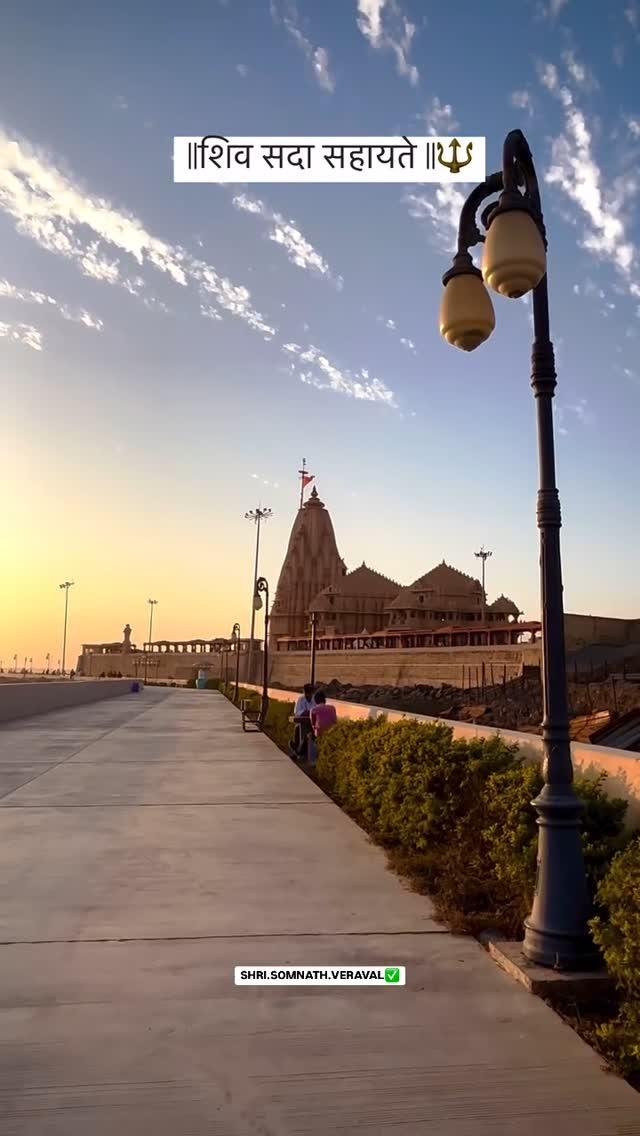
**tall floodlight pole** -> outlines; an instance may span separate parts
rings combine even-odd
[[[561,514],[556,478],[553,409],[556,375],[549,317],[547,270],[547,242],[537,176],[528,142],[520,130],[513,130],[504,140],[502,171],[491,174],[469,194],[461,209],[457,250],[451,269],[442,277],[445,288],[440,315],[440,332],[450,344],[471,352],[488,338],[496,324],[493,308],[486,286],[512,300],[532,292],[533,336],[530,377],[536,404],[539,480],[536,518],[540,535],[543,720],[542,726],[543,788],[533,802],[539,828],[536,882],[531,913],[525,922],[524,954],[530,961],[555,969],[578,970],[598,965],[598,955],[589,933],[590,901],[585,872],[581,834],[582,804],[575,793],[570,740],[560,542]],[[484,243],[482,271],[475,267],[469,249],[479,243]],[[488,198],[495,198],[479,212]]]
[[[148,603],[150,607],[149,635],[148,646],[150,652],[151,648],[152,630],[154,606],[159,602],[153,599],[148,599]],[[145,658],[144,681],[146,685],[147,680],[148,658],[148,652],[145,652]]]
[[[70,587],[75,585],[73,581],[66,581],[58,586],[59,588],[65,590],[65,603],[64,626],[63,639],[62,662],[62,675],[64,678],[65,672],[66,648],[68,613],[68,605],[69,591]]]
[[[251,622],[247,668],[247,681],[252,682],[252,662],[254,646],[255,622],[255,610],[253,601],[255,596],[258,577],[258,572],[261,523],[268,521],[273,515],[273,511],[269,508],[258,507],[245,513],[245,519],[252,521],[256,527],[256,538],[254,572],[252,591]]]
[[[483,545],[480,550],[474,553],[475,557],[481,559],[482,563],[482,624],[484,625],[486,621],[486,602],[485,579],[485,566],[486,560],[492,556],[492,552],[487,550],[486,551]]]

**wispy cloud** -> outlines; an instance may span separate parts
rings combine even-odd
[[[583,63],[578,60],[573,50],[567,50],[561,55],[569,74],[576,85],[581,89],[587,91],[595,90],[599,87],[599,83],[589,68]]]
[[[460,124],[456,119],[450,104],[442,104],[437,96],[432,99],[430,107],[425,111],[424,119],[428,134],[435,136],[447,136],[454,133]]]
[[[280,5],[275,0],[271,0],[271,16],[277,23],[281,20],[287,32],[304,55],[319,86],[328,93],[333,93],[335,89],[335,82],[330,66],[328,51],[323,47],[315,46],[303,32],[300,26],[300,19],[295,0],[281,0]]]
[[[8,280],[0,278],[0,297],[11,300],[32,304],[49,306],[58,312],[62,318],[71,322],[80,323],[89,328],[99,331],[103,329],[103,321],[82,308],[73,309],[61,303],[49,295],[42,292],[19,288],[12,284]]]
[[[383,381],[370,375],[369,371],[364,368],[356,372],[342,369],[335,364],[315,346],[304,348],[298,344],[291,342],[283,345],[282,350],[290,359],[289,368],[303,383],[323,390],[328,389],[361,400],[382,402],[391,407],[396,408],[395,394]]]
[[[539,68],[540,81],[560,102],[564,115],[564,129],[552,142],[551,164],[545,175],[546,183],[556,187],[572,202],[577,205],[587,219],[586,233],[580,240],[581,245],[600,259],[608,260],[627,281],[633,294],[637,283],[633,279],[637,251],[628,235],[624,206],[637,190],[636,178],[627,176],[611,180],[608,187],[594,155],[592,136],[585,117],[568,86],[560,83],[557,68],[552,64],[545,64]]]
[[[534,111],[531,93],[526,89],[513,91],[509,97],[509,101],[512,106],[518,109],[526,111],[529,117],[533,117]]]
[[[303,235],[293,220],[287,220],[280,214],[270,209],[262,200],[250,197],[243,192],[232,197],[233,204],[237,209],[259,217],[269,224],[268,238],[283,248],[289,261],[298,267],[325,278],[339,289],[344,285],[342,277],[332,272],[327,262]]]
[[[376,318],[376,322],[380,324],[393,333],[398,333],[397,322],[393,319],[378,315]],[[399,341],[403,347],[404,347],[413,354],[416,354],[416,346],[411,338],[404,336],[399,336]]]
[[[120,94],[115,97],[112,104],[114,109],[120,111],[126,111],[128,108],[128,103],[125,97]]]
[[[466,199],[464,194],[451,183],[444,183],[434,189],[407,193],[403,199],[409,208],[410,216],[418,220],[427,222],[432,243],[440,250],[448,252],[453,250],[462,206]]]
[[[29,324],[21,323],[15,323],[11,324],[6,322],[0,321],[0,338],[5,338],[29,347],[37,351],[42,351],[42,335],[36,328]]]
[[[236,66],[236,72],[243,78],[247,77],[248,73],[248,68],[245,64],[239,63]]]
[[[415,27],[403,12],[397,0],[358,0],[357,11],[357,21],[359,29],[374,49],[391,51],[395,56],[398,73],[415,86],[419,79],[418,68],[409,61],[413,38],[415,34]]]
[[[567,435],[569,431],[568,425],[571,421],[576,422],[583,426],[589,426],[594,424],[595,420],[595,416],[589,408],[588,402],[586,398],[579,398],[575,403],[560,405],[556,408],[556,416],[559,424],[558,429],[561,434]]]
[[[84,275],[132,291],[130,260],[139,268],[146,266],[158,272],[180,287],[193,286],[202,294],[214,297],[219,307],[270,339],[276,332],[252,305],[250,292],[245,286],[235,284],[207,263],[149,233],[139,219],[115,208],[107,200],[87,194],[44,155],[25,143],[11,138],[0,130],[0,208],[15,220],[17,230],[37,242],[41,247],[73,261]]]
[[[542,10],[545,17],[553,21],[555,21],[564,7],[568,4],[569,0],[549,0],[548,5]]]
[[[253,473],[249,476],[252,480],[260,482],[261,484],[267,487],[278,490],[280,487],[279,483],[265,478],[261,474]]]

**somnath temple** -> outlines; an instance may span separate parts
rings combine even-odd
[[[308,641],[313,618],[321,650],[323,640],[346,641],[363,638],[381,644],[386,638],[390,645],[435,645],[434,634],[441,636],[445,628],[462,645],[492,645],[516,643],[524,632],[538,629],[518,622],[521,612],[514,601],[502,595],[489,604],[480,581],[447,564],[444,560],[409,585],[404,587],[364,564],[348,573],[338,549],[330,516],[315,487],[309,499],[298,511],[279,578],[270,627],[270,642],[277,652]],[[399,637],[413,641],[400,644]],[[425,643],[415,642],[418,635]]]

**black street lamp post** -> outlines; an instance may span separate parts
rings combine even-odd
[[[265,577],[259,577],[256,582],[256,588],[254,596],[253,608],[256,612],[263,606],[260,593],[265,592],[264,634],[263,655],[263,684],[260,717],[262,723],[265,719],[268,711],[268,643],[269,617],[269,586]]]
[[[240,662],[241,640],[241,632],[240,625],[237,621],[233,626],[232,633],[232,639],[235,644],[236,657],[235,678],[234,701],[236,703],[238,702],[239,686],[239,672]]]
[[[311,646],[310,669],[310,673],[309,682],[312,687],[315,687],[315,676],[316,654],[316,649],[317,645],[316,641],[317,627],[317,613],[312,611],[311,618]]]
[[[598,956],[588,932],[590,904],[584,866],[581,836],[582,805],[574,790],[569,727],[560,542],[561,510],[556,484],[552,402],[556,385],[554,353],[550,337],[546,264],[546,236],[536,175],[529,146],[521,130],[509,132],[503,147],[503,168],[473,190],[462,207],[458,235],[458,245],[452,268],[442,277],[445,288],[440,317],[440,330],[447,341],[469,352],[486,340],[495,326],[492,303],[482,281],[508,298],[518,298],[533,289],[533,335],[531,384],[536,398],[539,470],[537,521],[540,533],[540,570],[542,623],[543,753],[543,789],[532,803],[538,815],[539,834],[536,882],[532,911],[525,923],[524,956],[544,966],[576,971],[598,965]],[[474,266],[468,249],[484,242],[482,273]],[[485,232],[478,230],[477,215],[482,202],[498,193],[501,197],[483,210],[480,220]]]

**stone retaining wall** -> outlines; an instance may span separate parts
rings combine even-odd
[[[0,683],[0,723],[44,713],[53,710],[76,706],[126,694],[131,692],[132,683],[131,679],[107,679],[96,681],[74,679],[57,681],[45,680],[40,682],[18,683]]]
[[[334,651],[318,651],[316,655],[316,679],[326,683],[333,679],[353,685],[408,686],[423,684],[433,686],[445,684],[459,687],[481,685],[483,663],[486,683],[490,685],[520,677],[524,666],[540,667],[540,649],[538,645],[525,644],[499,647],[443,648],[387,648]],[[270,681],[292,688],[301,687],[308,679],[310,668],[310,652],[277,651],[271,654]]]

